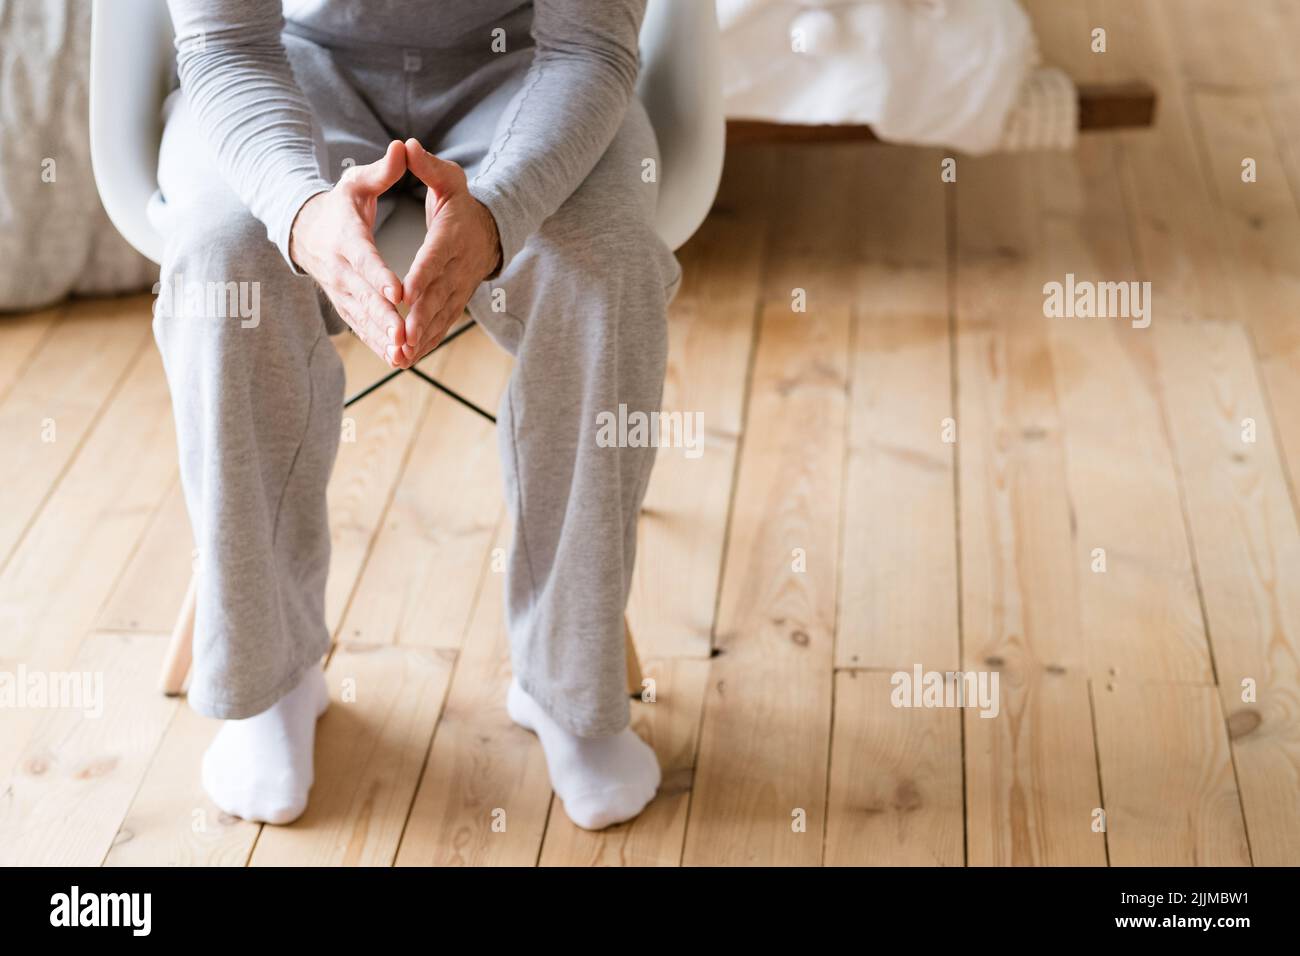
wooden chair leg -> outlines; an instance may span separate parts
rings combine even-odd
[[[195,622],[196,588],[197,576],[192,576],[180,613],[175,623],[165,658],[160,680],[160,686],[163,693],[168,696],[177,696],[182,692],[192,661],[192,647]]]
[[[642,673],[629,624],[625,615],[626,670],[628,694],[635,698],[640,698],[643,691],[642,680]]]

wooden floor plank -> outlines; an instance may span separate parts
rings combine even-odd
[[[341,639],[365,644],[398,643],[455,649],[460,646],[473,607],[477,575],[491,547],[503,496],[495,435],[491,425],[455,402],[436,395],[416,434],[390,506],[339,631]],[[489,407],[494,406],[507,380],[511,360],[483,334],[475,330],[435,357],[432,372],[454,389]]]
[[[37,653],[48,659],[67,658],[91,625],[176,475],[174,431],[161,363],[154,350],[139,351],[122,386],[0,578],[0,656],[18,658]]]
[[[1106,850],[1088,829],[1086,815],[1100,805],[1086,684],[1087,655],[1083,640],[1062,420],[1042,304],[1043,269],[1033,260],[1037,252],[1033,157],[1003,157],[962,163],[958,181],[956,253],[961,589],[964,670],[1000,672],[1001,716],[989,720],[967,713],[965,750],[969,865],[1103,864]]]
[[[1300,210],[1300,90],[1292,86],[1287,89],[1272,91],[1265,99],[1271,127],[1285,172],[1294,207]],[[1282,410],[1300,407],[1300,348],[1291,348],[1285,352],[1265,357],[1261,363],[1263,379],[1274,409]],[[1300,422],[1295,415],[1278,414],[1274,423],[1283,452],[1293,497],[1300,502]],[[1291,11],[1287,26],[1300,26],[1300,11]]]
[[[965,863],[960,712],[938,708],[896,707],[891,701],[893,686],[890,673],[848,670],[836,673],[835,710],[824,861],[827,866],[959,866]]]
[[[1277,3],[1233,3],[1222,0],[1144,0],[1162,16],[1161,29],[1176,53],[1178,68],[1189,85],[1239,91],[1258,91],[1286,82],[1291,73],[1290,63],[1294,61],[1293,34],[1285,31],[1286,22],[1278,19],[1276,11],[1291,6],[1287,0]]]
[[[1259,361],[1260,375],[1265,385],[1270,406],[1275,410],[1274,427],[1292,497],[1300,514],[1300,420],[1288,410],[1300,408],[1300,349],[1286,354]]]
[[[1005,664],[1027,663],[1084,672],[1088,658],[1082,641],[1062,423],[1050,354],[1049,327],[1042,315],[1044,271],[1031,260],[1036,253],[1035,198],[1024,186],[1034,182],[1032,159],[1003,158],[963,162],[957,197],[957,261],[958,401],[964,664],[970,667],[992,655]]]
[[[337,632],[346,608],[354,592],[418,429],[436,398],[433,389],[409,373],[397,378],[343,411],[339,452],[328,490],[331,531],[331,565],[326,594],[326,623],[332,632]],[[384,364],[354,336],[344,335],[336,341],[344,360],[348,395],[353,395],[386,372]],[[442,356],[424,363],[432,368],[440,367]]]
[[[945,210],[946,198],[939,151],[879,148],[862,156],[865,181],[890,186],[872,191],[860,233],[861,266],[854,275],[857,298],[851,365],[850,424],[842,540],[840,612],[834,652],[838,667],[910,668],[915,661],[939,670],[956,669],[959,660],[955,497],[950,350]]]
[[[655,748],[663,776],[657,796],[639,817],[628,823],[597,832],[582,830],[569,821],[557,799],[553,802],[540,858],[541,866],[679,866],[691,794],[702,705],[709,672],[709,662],[689,659],[643,661],[643,676],[655,682],[655,700],[633,702],[633,729]]]
[[[1095,318],[1024,316],[1049,326],[1049,347],[1062,423],[1083,634],[1093,679],[1114,675],[1209,684],[1213,676],[1177,479],[1160,398],[1151,326],[1177,320],[1164,314],[1158,287],[1144,283],[1130,243],[1127,214],[1117,183],[1118,157],[1114,143],[1082,143],[1074,156],[1044,158],[1034,169],[1039,177],[1039,253],[1032,268],[1041,269],[1046,280],[1064,284],[1071,273],[1081,282],[1136,284],[1145,314],[1137,316],[1137,297],[1128,297],[1129,315]]]
[[[1097,811],[1103,807],[1090,719],[1089,682],[1080,675],[1049,669],[1033,671],[1000,670],[999,712],[996,718],[982,718],[976,709],[964,710],[966,775],[967,863],[972,866],[1104,866],[1108,862],[1104,832],[1092,829]]]
[[[1217,671],[1220,699],[1230,739],[1255,864],[1259,865],[1300,865],[1300,640],[1300,530],[1287,489],[1273,424],[1245,332],[1236,324],[1208,323],[1161,328],[1159,337],[1162,377],[1195,548]]]
[[[1083,621],[1094,676],[1108,677],[1112,670],[1174,680],[1209,681],[1210,666],[1176,482],[1158,392],[1149,331],[1114,320],[1054,321],[1052,341],[1070,471]],[[1145,78],[1158,88],[1160,108],[1155,129],[1081,143],[1075,156],[1049,155],[1036,164],[1044,210],[1043,241],[1053,280],[1073,271],[1079,279],[1151,282],[1151,323],[1178,321],[1222,308],[1224,249],[1201,171],[1186,103],[1185,84],[1169,45],[1161,3],[1092,0],[1059,10],[1048,0],[1032,5],[1050,54],[1073,75],[1110,83]],[[1091,32],[1096,26],[1106,29],[1106,52],[1093,53]],[[1094,572],[1096,547],[1105,550],[1106,572]]]
[[[849,318],[847,310],[831,307],[800,316],[783,303],[770,306],[764,314],[750,406],[751,420],[766,423],[745,442],[740,465],[717,636],[721,655],[713,661],[685,854],[685,864],[817,864],[821,855],[830,718],[832,665]],[[807,555],[807,569],[796,572],[797,548]],[[803,426],[812,420],[822,424],[815,432]]]
[[[1201,128],[1205,170],[1218,201],[1221,223],[1232,253],[1228,287],[1219,293],[1233,296],[1235,315],[1248,327],[1263,359],[1300,352],[1300,256],[1300,214],[1288,183],[1285,167],[1261,97],[1197,90],[1192,99]],[[1255,182],[1243,182],[1243,162],[1248,159],[1255,160]]]
[[[1177,46],[1171,43],[1165,17],[1172,8],[1163,0],[1086,0],[1089,20],[1108,28],[1108,45],[1105,54],[1081,53],[1088,63],[1110,82],[1142,77],[1155,85],[1160,100],[1154,128],[1107,137],[1120,148],[1119,182],[1125,193],[1134,241],[1139,250],[1143,279],[1153,282],[1161,319],[1226,318],[1232,314],[1231,297],[1222,294],[1231,269],[1228,245],[1214,213],[1212,195],[1205,180],[1185,79],[1177,62]],[[1053,0],[1039,0],[1050,6]]]
[[[200,772],[202,757],[221,724],[197,714],[181,701],[122,821],[105,861],[104,866],[246,866],[262,826],[222,813],[202,790]],[[153,683],[142,690],[156,700],[164,700]],[[150,663],[156,676],[160,658]]]
[[[1194,100],[1200,122],[1205,165],[1217,199],[1222,226],[1233,251],[1233,267],[1228,288],[1234,292],[1235,315],[1250,330],[1271,404],[1279,412],[1274,422],[1285,456],[1293,496],[1300,500],[1300,417],[1283,411],[1300,403],[1300,324],[1295,319],[1300,306],[1300,252],[1292,245],[1300,240],[1300,122],[1290,112],[1300,106],[1300,96],[1292,88],[1259,96],[1199,91]],[[1248,158],[1254,161],[1256,182],[1242,182],[1242,163]]]
[[[7,314],[0,318],[0,409],[15,383],[24,373],[33,357],[40,351],[46,339],[67,311],[67,306],[60,305],[34,312],[18,314]]]
[[[141,350],[126,379],[0,577],[0,666],[6,669],[20,662],[44,671],[65,669],[88,633],[176,474],[174,432],[161,363],[153,349]],[[18,711],[0,737],[0,781],[7,778],[31,728],[31,713]]]
[[[1086,673],[1087,654],[1082,641],[1058,412],[1050,392],[1035,394],[1035,354],[1030,342],[996,332],[965,328],[960,335],[961,384],[959,389],[962,587],[964,664],[1047,666]]]
[[[1117,681],[1095,687],[1098,748],[1105,799],[1107,839],[1112,866],[1246,866],[1250,859],[1225,728],[1213,687]]]
[[[138,296],[95,309],[69,308],[56,336],[45,336],[0,404],[0,438],[6,453],[0,456],[0,487],[5,488],[5,505],[0,511],[0,569],[5,566],[22,536],[74,458],[101,413],[150,339],[147,305]],[[76,342],[75,372],[71,369],[68,343]],[[18,328],[34,328],[30,321]]]
[[[681,448],[659,450],[638,527],[638,554],[627,614],[641,653],[646,657],[709,656],[727,521],[759,296],[761,256],[768,220],[767,196],[775,174],[772,151],[748,149],[729,161],[712,215],[678,256],[683,268],[683,285],[669,313],[669,357],[662,405],[665,411],[701,416],[704,441],[698,457],[688,457]]]
[[[164,636],[108,632],[89,635],[64,673],[88,676],[90,688],[100,684],[99,714],[93,709],[41,709],[36,712],[33,732],[0,799],[0,865],[99,865],[108,853],[123,818],[166,727],[176,713],[177,703],[153,692],[157,662],[164,648]]]
[[[857,260],[855,248],[846,240],[854,218],[845,214],[844,177],[869,147],[847,147],[816,155],[788,150],[780,154],[785,173],[804,184],[799,200],[784,204],[773,231],[763,313],[736,486],[715,643],[721,653],[712,666],[684,856],[685,864],[816,864],[820,860],[825,817],[827,755],[831,714],[833,645],[836,616],[849,338],[853,294],[836,271]]]
[[[504,622],[504,573],[489,567],[412,808],[396,861],[397,866],[533,865],[537,862],[551,801],[551,791],[542,750],[533,736],[512,723],[504,708],[510,677],[509,647]],[[504,529],[494,540],[502,548],[508,536]]]

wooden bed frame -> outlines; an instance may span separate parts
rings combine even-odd
[[[1149,127],[1153,124],[1157,99],[1154,87],[1142,81],[1122,84],[1080,86],[1078,92],[1080,131],[1094,131]],[[727,120],[727,142],[729,146],[763,143],[793,143],[880,142],[868,125],[796,125],[750,120]]]

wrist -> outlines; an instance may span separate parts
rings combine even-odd
[[[291,262],[303,270],[308,269],[302,258],[306,251],[306,238],[313,232],[312,226],[321,203],[327,194],[326,192],[319,192],[314,194],[305,201],[296,213],[290,228],[288,249]]]
[[[502,251],[499,230],[493,212],[483,203],[476,198],[474,200],[480,212],[487,238],[488,253],[486,257],[487,267],[484,273],[484,278],[492,278],[497,274],[502,262]]]

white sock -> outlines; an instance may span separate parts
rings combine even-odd
[[[222,811],[250,821],[284,825],[303,814],[314,775],[313,757],[316,722],[328,705],[328,690],[321,667],[310,668],[295,687],[267,710],[248,719],[226,721],[203,757],[201,777],[204,790]]]
[[[507,697],[507,709],[512,721],[537,734],[543,748],[552,786],[570,819],[580,828],[596,830],[628,820],[638,815],[654,796],[661,779],[660,769],[654,751],[629,728],[609,737],[581,738],[569,732],[556,723],[513,679]]]

